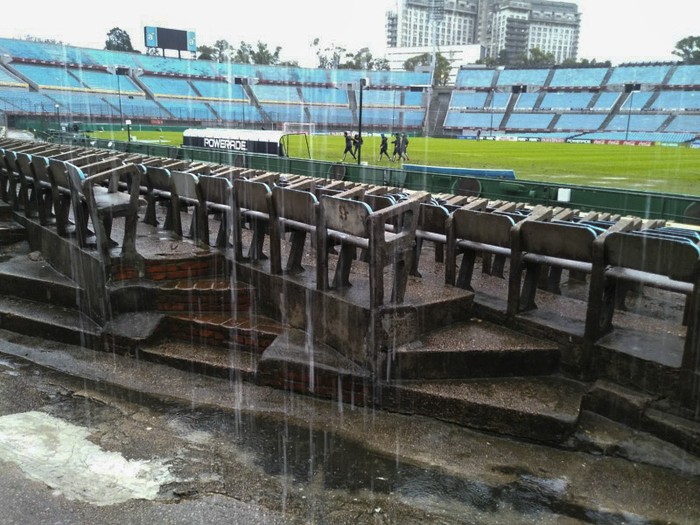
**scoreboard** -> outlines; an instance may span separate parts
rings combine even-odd
[[[172,49],[170,50],[197,52],[195,32],[150,26],[144,27],[145,42],[145,46],[149,48]]]

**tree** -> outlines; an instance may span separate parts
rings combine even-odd
[[[444,57],[441,53],[436,53],[436,59],[435,72],[433,81],[434,85],[438,85],[442,86],[447,84],[451,69],[451,65],[448,59]],[[420,66],[432,66],[432,54],[428,53],[425,53],[411,58],[404,62],[404,69],[407,71],[415,71],[416,68]]]
[[[215,42],[213,46],[214,50],[213,55],[215,61],[220,62],[225,62],[232,59],[234,49],[225,39],[220,39]]]
[[[685,64],[700,64],[700,36],[689,36],[677,42],[673,54],[680,57]]]
[[[310,47],[315,48],[315,52],[318,58],[318,67],[322,69],[338,69],[342,59],[346,59],[349,54],[345,48],[333,44],[329,46],[323,47],[322,46],[319,38],[315,38]]]
[[[595,59],[582,59],[579,61],[573,58],[566,58],[560,65],[565,66],[572,68],[599,68],[604,67],[608,68],[612,65],[610,60],[600,62]]]
[[[130,37],[127,32],[117,27],[116,27],[107,32],[107,39],[105,43],[105,49],[107,50],[131,52],[135,51],[132,46]]]
[[[23,40],[40,43],[60,45],[64,45],[64,42],[55,39],[35,37],[30,35],[26,35],[21,39]]]
[[[216,51],[215,47],[205,45],[201,45],[197,47],[197,51],[199,54],[197,58],[200,60],[204,60],[215,61]]]
[[[550,52],[546,53],[542,51],[538,48],[531,48],[529,54],[525,59],[525,65],[532,66],[542,67],[543,66],[551,66],[555,64],[556,60],[554,54]]]
[[[234,63],[269,65],[277,65],[280,61],[279,55],[282,47],[277,46],[273,52],[266,43],[259,41],[254,45],[245,42],[241,42],[239,47],[235,52],[232,59]]]

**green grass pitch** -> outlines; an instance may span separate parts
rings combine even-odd
[[[700,149],[661,147],[640,147],[609,145],[522,142],[501,142],[411,137],[408,149],[411,163],[476,168],[513,169],[518,179],[648,191],[689,195],[700,195]],[[343,136],[316,135],[309,137],[312,159],[338,162],[342,155],[344,141]],[[132,139],[180,146],[183,134],[177,132],[159,132],[133,131]],[[371,165],[386,167],[398,165],[385,160],[378,162],[380,137],[365,136],[361,159]],[[289,156],[308,158],[303,137],[291,136],[289,140]],[[112,138],[126,141],[126,132],[93,133],[94,138]],[[355,162],[348,154],[346,162]],[[389,154],[393,150],[389,143]]]

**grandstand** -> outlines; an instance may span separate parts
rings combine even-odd
[[[37,115],[72,122],[122,122],[126,119],[141,123],[212,126],[282,128],[285,123],[314,123],[316,131],[336,131],[357,127],[362,113],[362,124],[366,131],[402,130],[417,133],[427,130],[436,135],[497,137],[504,134],[564,140],[611,140],[688,142],[700,135],[700,66],[676,64],[633,64],[614,67],[493,68],[466,66],[460,70],[454,86],[425,91],[430,81],[430,73],[317,69],[186,60],[0,38],[0,109],[11,119],[15,116]],[[359,82],[367,77],[369,84],[359,93]]]

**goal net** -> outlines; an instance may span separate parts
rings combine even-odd
[[[283,132],[286,134],[299,134],[304,133],[308,135],[312,135],[315,134],[316,127],[316,123],[290,122],[283,122]]]

